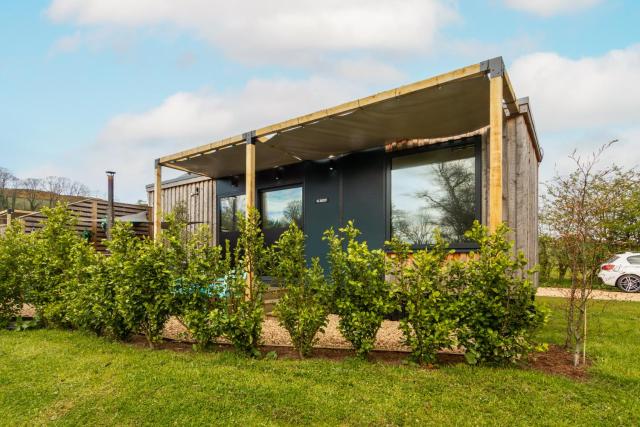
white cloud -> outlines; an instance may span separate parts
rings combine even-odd
[[[530,96],[540,141],[545,153],[545,159],[541,167],[541,181],[549,179],[556,173],[565,173],[575,166],[567,156],[575,149],[582,155],[588,155],[610,140],[619,139],[605,154],[601,160],[602,165],[613,163],[627,167],[640,167],[640,152],[636,148],[640,143],[640,86],[637,79],[640,74],[640,44],[623,49],[611,51],[601,56],[572,59],[553,53],[535,53],[518,58],[508,69],[518,96]]]
[[[171,95],[158,105],[145,111],[117,115],[108,122],[92,146],[87,147],[86,154],[80,161],[76,153],[69,153],[65,159],[57,159],[55,165],[41,165],[47,173],[71,177],[80,180],[99,192],[105,188],[104,170],[116,170],[117,197],[123,201],[134,201],[145,196],[144,186],[153,181],[153,162],[155,158],[243,132],[343,102],[368,93],[369,89],[364,85],[316,76],[300,80],[274,79],[254,79],[238,90],[224,92],[207,89],[196,92],[182,92]],[[169,170],[165,169],[165,177],[176,176]],[[38,171],[24,171],[36,176]]]
[[[132,29],[141,28],[155,28],[186,31],[192,33],[233,57],[247,62],[296,63],[307,63],[322,54],[338,54],[355,51],[394,54],[413,54],[431,49],[439,31],[443,26],[457,19],[457,11],[450,0],[324,0],[282,0],[275,2],[256,1],[184,0],[179,2],[171,0],[111,0],[107,2],[100,0],[54,0],[46,13],[55,22],[73,23],[84,27],[97,29],[114,28]]]
[[[603,0],[503,0],[508,7],[518,10],[546,17],[561,14],[573,13],[595,6]]]
[[[518,58],[512,65],[509,70],[514,86],[519,96],[530,96],[538,127],[540,132],[609,128],[622,128],[640,122],[640,86],[638,78],[640,74],[640,45],[635,45],[621,50],[613,50],[600,57],[588,57],[577,59],[566,58],[554,53],[535,53]]]

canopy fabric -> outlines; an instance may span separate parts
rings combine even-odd
[[[374,103],[345,113],[333,115],[305,125],[274,134],[264,142],[256,141],[256,171],[264,170],[305,160],[319,160],[354,152],[384,146],[397,140],[444,138],[477,130],[489,124],[489,79],[485,74],[474,77],[452,81]],[[245,174],[245,144],[239,143],[216,151],[174,161],[167,165],[215,178]]]

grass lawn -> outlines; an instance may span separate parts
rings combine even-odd
[[[594,361],[587,380],[580,381],[517,368],[476,368],[463,365],[448,366],[435,370],[351,361],[338,362],[319,360],[248,360],[229,352],[196,354],[146,350],[108,341],[77,332],[41,330],[22,332],[0,331],[0,425],[42,424],[135,425],[287,424],[422,425],[638,425],[640,418],[640,303],[598,301],[591,306],[589,348]],[[555,343],[562,343],[560,300],[543,299],[553,310],[552,320],[541,334],[541,339]]]

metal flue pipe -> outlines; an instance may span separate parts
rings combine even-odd
[[[115,171],[106,171],[107,176],[108,188],[108,202],[106,224],[106,231],[107,239],[111,239],[111,230],[113,226],[115,218],[114,213],[114,179]]]

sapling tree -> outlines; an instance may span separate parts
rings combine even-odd
[[[317,339],[317,333],[323,331],[327,324],[329,289],[325,280],[323,271],[317,258],[313,258],[311,268],[307,267],[305,255],[305,236],[295,223],[291,222],[288,230],[283,233],[271,249],[272,275],[276,278],[277,282],[286,292],[280,299],[275,307],[274,312],[282,326],[288,331],[294,347],[302,358],[307,357],[311,352],[313,346]]]
[[[385,253],[381,250],[370,250],[365,242],[360,242],[356,239],[360,233],[351,220],[346,226],[339,229],[337,235],[332,228],[326,231],[323,238],[328,242],[329,248],[327,256],[331,269],[330,276],[330,282],[335,292],[335,309],[340,317],[339,329],[345,339],[351,343],[359,357],[366,357],[370,351],[374,349],[376,335],[382,323],[384,316],[391,312],[395,306],[390,285],[385,279]]]
[[[599,161],[604,153],[613,143],[607,143],[588,157],[581,157],[574,152],[570,157],[574,165],[573,171],[567,176],[558,175],[546,184],[547,191],[543,197],[542,221],[548,232],[554,236],[559,251],[566,256],[571,272],[571,287],[567,301],[566,312],[567,324],[565,342],[565,346],[574,352],[574,365],[579,365],[581,352],[584,360],[586,333],[586,316],[588,301],[597,277],[598,268],[611,254],[621,250],[637,248],[640,243],[638,239],[640,230],[640,193],[638,189],[640,178],[636,170],[626,170],[614,165],[599,168]]]

